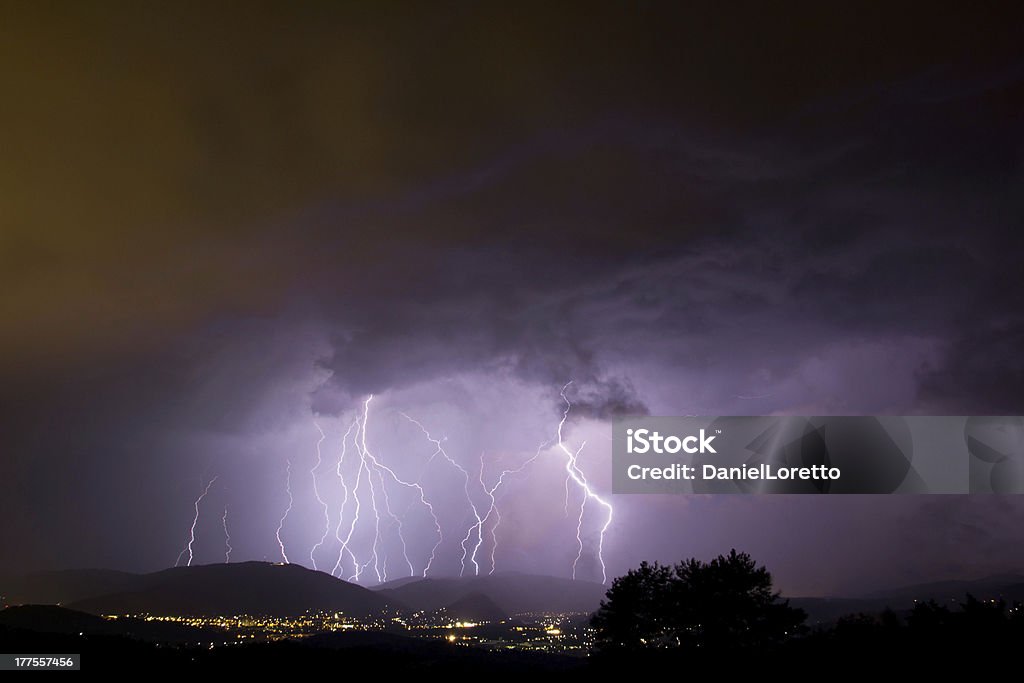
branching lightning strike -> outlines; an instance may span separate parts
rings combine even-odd
[[[402,417],[417,426],[434,449],[414,479],[403,478],[372,449],[368,437],[373,395],[369,395],[341,439],[341,450],[334,469],[342,495],[333,534],[339,552],[330,574],[358,582],[369,569],[378,583],[388,581],[390,552],[396,545],[408,575],[428,576],[445,540],[444,529],[422,483],[430,466],[440,456],[462,476],[466,510],[471,519],[461,538],[460,575],[480,575],[482,563],[489,575],[495,573],[502,516],[499,509],[500,491],[507,481],[556,447],[565,460],[565,512],[568,517],[573,485],[580,495],[576,526],[577,553],[572,565],[572,577],[576,578],[587,547],[584,525],[594,505],[604,511],[594,550],[603,582],[608,582],[604,552],[605,538],[614,516],[613,506],[592,487],[579,463],[586,441],[574,450],[566,443],[565,430],[573,406],[567,394],[571,381],[559,390],[564,406],[554,439],[541,443],[534,454],[516,466],[504,469],[488,484],[485,457],[482,453],[475,477],[444,448],[448,437],[435,438],[421,422],[402,412]],[[433,523],[435,540],[421,568],[411,559],[405,526],[414,504],[420,506]],[[318,569],[316,556],[326,543],[332,528],[331,506],[322,494],[319,476],[324,463],[322,446],[328,434],[314,421],[319,437],[316,446],[316,460],[309,472],[313,485],[313,496],[324,514],[323,530],[308,554],[313,568]],[[192,564],[201,504],[218,478],[207,481],[193,506],[195,511],[187,543],[178,555],[175,566]],[[289,501],[274,532],[283,562],[290,564],[282,534],[294,504],[291,458],[286,460],[285,488]],[[228,508],[226,504],[221,518],[224,534],[224,563],[230,563],[233,550],[228,525]],[[355,548],[356,529],[364,529],[364,521],[372,527],[372,542],[360,552]],[[393,498],[399,486],[412,494],[412,498]],[[406,507],[398,515],[392,506],[397,499]],[[349,465],[350,446],[359,462]],[[373,512],[372,518],[364,519],[363,511],[368,506]]]
[[[321,445],[326,438],[325,433],[315,421],[314,425],[319,433],[320,437],[316,444],[316,461],[310,472],[312,480],[314,496],[316,500],[323,510],[324,520],[324,528],[320,539],[312,548],[310,552],[310,559],[314,570],[318,569],[316,564],[315,553],[325,542],[329,532],[330,524],[328,505],[322,498],[319,491],[317,477],[317,471],[320,467],[322,463],[322,456]]]
[[[194,558],[193,547],[195,540],[195,531],[200,515],[200,504],[209,492],[211,487],[217,481],[217,476],[214,476],[205,486],[202,493],[194,502],[195,515],[192,523],[190,529],[189,539],[186,546],[179,554],[175,563],[175,567],[179,566],[183,555],[187,552],[189,557],[185,566],[190,566]]]
[[[336,468],[336,475],[343,492],[343,498],[339,510],[338,523],[335,530],[335,537],[339,544],[339,550],[337,562],[332,570],[332,575],[340,576],[341,568],[346,551],[357,569],[358,563],[349,546],[356,523],[358,521],[360,504],[357,496],[353,496],[354,500],[355,512],[348,534],[344,540],[340,536],[345,517],[345,509],[348,503],[350,495],[350,490],[345,481],[343,470],[347,449],[348,440],[353,430],[357,428],[358,422],[354,421],[348,428],[342,438],[342,448]],[[360,464],[360,474],[362,465]]]
[[[470,477],[468,471],[446,452],[442,444],[447,438],[435,439],[422,423],[404,413],[400,413],[408,420],[420,428],[427,440],[434,444],[435,450],[428,460],[428,465],[439,454],[463,475],[465,497],[470,510],[476,521],[467,528],[466,534],[460,545],[463,552],[460,561],[460,576],[464,575],[466,570],[466,561],[469,554],[468,544],[474,529],[479,529],[482,524],[482,519],[469,491]],[[479,575],[479,566],[475,564],[475,572]]]
[[[577,526],[577,540],[579,544],[579,552],[573,564],[572,577],[576,578],[578,564],[583,552],[583,539],[582,532],[584,509],[588,500],[592,500],[606,510],[607,516],[603,525],[600,529],[596,555],[602,574],[602,583],[607,583],[607,570],[603,555],[604,541],[606,533],[612,522],[614,511],[610,503],[596,493],[589,484],[584,474],[578,465],[578,457],[583,445],[574,453],[565,443],[563,437],[563,430],[571,409],[571,403],[565,392],[572,383],[571,381],[562,387],[560,395],[565,403],[565,408],[557,430],[558,447],[566,455],[566,470],[568,477],[573,480],[583,493],[583,499]]]
[[[230,556],[233,549],[230,543],[231,538],[228,529],[227,518],[228,520],[228,506],[225,505],[222,519],[222,523],[225,536],[225,564],[230,563]]]
[[[419,502],[424,508],[432,520],[437,538],[422,572],[422,576],[426,576],[435,558],[437,548],[443,541],[443,532],[432,503],[427,498],[424,490],[419,481],[408,481],[402,478],[391,468],[379,461],[369,450],[366,440],[366,434],[369,417],[369,404],[374,396],[370,395],[364,404],[364,414],[362,424],[361,453],[367,459],[376,470],[381,481],[381,488],[385,501],[385,506],[389,514],[396,521],[398,534],[402,547],[403,555],[411,575],[416,573],[408,556],[406,541],[402,529],[402,521],[391,513],[389,501],[383,479],[384,472],[397,484],[415,492]]]
[[[286,461],[286,490],[288,497],[288,504],[280,520],[275,534],[284,563],[290,563],[289,559],[286,553],[284,544],[281,535],[284,524],[291,511],[294,501],[291,489],[291,464],[290,459]]]
[[[493,574],[496,567],[495,558],[498,544],[497,537],[497,529],[501,522],[501,516],[497,506],[496,494],[504,482],[506,476],[518,474],[539,458],[542,452],[551,443],[547,441],[540,444],[534,455],[515,468],[503,470],[492,487],[486,491],[491,501],[491,505],[484,519],[485,523],[493,513],[496,522],[491,526],[491,548],[490,559],[491,565],[488,575]],[[483,484],[482,474],[483,468],[481,462],[481,483]]]

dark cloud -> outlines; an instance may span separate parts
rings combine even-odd
[[[923,400],[935,405],[938,410],[946,412],[991,415],[1017,415],[1022,413],[1022,398],[1018,389],[1024,379],[1024,364],[1018,351],[1024,341],[1024,321],[1015,311],[1018,305],[1006,302],[1006,307],[987,317],[968,315],[959,321],[959,328],[950,342],[945,362],[935,367],[923,367],[921,373],[921,395]]]
[[[911,339],[929,348],[902,371],[909,378],[937,373],[960,362],[953,345],[960,343],[965,315],[983,328],[1012,311],[1010,293],[1022,286],[1007,245],[1016,242],[1009,217],[1016,214],[1016,202],[999,188],[951,187],[957,164],[978,165],[995,153],[999,136],[944,160],[948,172],[929,183],[903,169],[906,159],[889,148],[890,128],[919,121],[908,144],[920,148],[942,146],[947,127],[941,111],[923,111],[918,100],[903,109],[892,94],[876,103],[888,116],[880,121],[872,108],[851,119],[844,113],[834,121],[830,152],[801,151],[808,143],[800,132],[773,130],[761,136],[712,141],[693,134],[659,132],[642,119],[601,127],[602,136],[574,138],[570,157],[577,170],[590,169],[595,150],[621,150],[633,163],[604,180],[588,171],[586,189],[565,181],[563,149],[551,144],[518,160],[518,168],[419,204],[414,214],[386,212],[377,219],[389,232],[406,233],[408,220],[434,224],[598,226],[595,240],[575,249],[562,246],[567,230],[527,246],[502,229],[481,231],[487,242],[463,247],[399,248],[357,268],[360,286],[354,299],[333,285],[325,310],[329,320],[339,321],[331,356],[323,361],[341,395],[355,396],[450,373],[464,367],[512,367],[523,378],[556,386],[570,379],[598,387],[613,381],[614,369],[640,360],[683,368],[739,368],[771,377],[757,392],[769,393],[805,360],[835,344],[900,345]],[[927,411],[910,396],[888,406],[888,410]],[[965,411],[977,399],[967,381],[957,393]],[[989,123],[1014,136],[1011,119],[993,118]],[[655,231],[643,222],[664,212],[663,230]],[[965,225],[976,225],[984,206],[984,228],[965,237]],[[666,189],[683,188],[682,198],[653,188],[671,177]],[[640,408],[643,396],[622,397],[625,408]],[[602,234],[600,225],[621,226],[613,239]],[[1011,82],[1004,96],[1015,98],[1021,85]],[[923,386],[920,398],[928,402],[935,394]],[[602,197],[622,197],[605,208]],[[847,126],[858,132],[847,141]]]
[[[598,382],[583,384],[582,390],[572,393],[569,400],[573,415],[600,420],[609,420],[616,417],[645,415],[649,413],[649,408],[635,395],[635,390],[626,379],[610,378]]]
[[[253,519],[274,516],[282,458],[309,451],[305,439],[313,417],[348,415],[369,394],[401,396],[446,426],[462,424],[445,411],[480,417],[482,425],[451,427],[475,458],[486,447],[483,431],[534,439],[515,423],[534,407],[548,417],[562,409],[559,389],[571,379],[574,429],[621,414],[705,412],[1021,413],[1021,24],[980,9],[922,14],[886,9],[748,10],[741,16],[657,3],[577,7],[475,8],[454,4],[384,10],[311,3],[301,7],[6,7],[0,26],[7,190],[0,234],[0,468],[15,493],[1,498],[4,547],[25,547],[24,564],[162,565],[168,538],[179,532],[169,510],[193,493],[197,471],[241,462],[242,479],[264,494]],[[895,558],[872,568],[872,582],[912,575],[909,552],[868,532],[913,503],[772,503],[770,519],[792,525],[792,535],[829,519]],[[634,534],[614,562],[626,568],[638,555],[713,549],[715,537],[760,538],[744,534],[763,515],[751,502],[707,502],[715,527],[701,538],[657,540]],[[906,517],[909,534],[932,538],[960,510],[995,540],[977,545],[978,554],[1013,536],[1004,512],[968,499]],[[955,549],[928,542],[934,573],[973,568],[946,562]],[[639,530],[658,521],[651,508],[623,509]],[[763,546],[805,586],[815,582],[793,562]],[[136,543],[95,531],[126,523]],[[550,560],[557,555],[536,538],[531,553]],[[250,548],[267,551],[254,523]],[[486,409],[510,405],[499,424]],[[689,513],[678,500],[669,513],[676,520]],[[531,415],[538,436],[551,425]]]

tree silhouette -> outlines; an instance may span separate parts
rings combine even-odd
[[[671,567],[643,562],[638,569],[630,570],[625,576],[616,578],[592,621],[592,625],[597,631],[597,644],[608,648],[633,649],[657,646],[667,641],[674,643],[674,625],[671,621],[668,606],[672,599],[673,571]]]
[[[927,601],[917,603],[907,618],[907,625],[916,631],[928,634],[950,628],[953,618],[953,614],[946,606],[940,605],[932,599]]]
[[[692,558],[671,567],[647,562],[614,581],[592,622],[596,632],[596,646],[603,651],[631,651],[651,649],[687,649],[709,651],[761,648],[776,644],[801,629],[807,615],[801,610],[792,608],[773,591],[771,575],[764,567],[758,567],[749,555],[732,550],[728,555],[718,557],[707,563]]]

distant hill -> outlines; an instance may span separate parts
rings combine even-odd
[[[120,571],[96,569],[45,571],[7,579],[0,585],[0,595],[4,595],[10,604],[66,604],[95,596],[138,589],[142,585],[143,575]]]
[[[223,633],[213,629],[201,629],[174,623],[121,618],[116,620],[110,620],[94,615],[53,605],[23,605],[0,610],[0,628],[17,629],[38,633],[63,634],[85,636],[120,636],[153,642],[184,644],[212,642],[222,640]]]
[[[190,615],[254,614],[284,616],[301,614],[309,610],[340,611],[355,617],[378,613],[386,608],[391,598],[321,572],[313,571],[297,565],[281,565],[258,562],[235,563],[174,568],[143,576],[127,590],[83,599],[68,606],[92,614],[136,614],[140,613]]]
[[[888,608],[898,612],[906,612],[912,609],[916,601],[921,602],[932,600],[950,607],[963,602],[968,593],[980,599],[1003,599],[1010,603],[1024,600],[1024,576],[1016,574],[1002,574],[974,580],[952,580],[911,585],[880,591],[859,598],[791,598],[790,605],[804,609],[808,614],[809,625],[830,623],[842,616],[858,613],[879,613]]]
[[[881,613],[888,607],[898,611],[911,608],[903,601],[895,601],[878,598],[813,598],[793,598],[789,599],[790,606],[802,609],[808,614],[807,625],[811,626],[830,625],[842,616],[860,613],[870,614]]]
[[[508,613],[490,598],[482,593],[474,592],[459,598],[445,608],[447,615],[456,621],[485,622],[492,622],[501,621],[509,617]]]
[[[0,592],[11,605],[56,604],[93,614],[152,613],[210,615],[244,613],[286,616],[311,610],[342,611],[355,617],[379,612],[387,607],[432,611],[445,608],[455,620],[494,621],[523,612],[591,612],[598,608],[606,590],[601,584],[553,577],[506,572],[489,576],[454,578],[401,578],[370,590],[297,565],[246,562],[177,568],[146,574],[94,569],[41,572],[2,581]],[[976,580],[954,580],[905,586],[858,597],[793,598],[790,603],[807,611],[810,624],[827,624],[848,613],[877,613],[888,607],[900,612],[912,609],[914,602],[932,599],[945,604],[960,603],[968,592],[981,599],[1000,599],[1024,602],[1024,574],[1000,574]]]
[[[1000,574],[973,580],[952,580],[912,585],[877,592],[870,597],[911,600],[921,600],[934,599],[939,602],[951,600],[962,600],[967,592],[979,598],[990,599],[1004,598],[1008,600],[1024,600],[1024,574]]]
[[[11,628],[19,628],[32,631],[50,633],[110,633],[112,622],[98,616],[64,608],[53,605],[22,605],[0,610],[0,626]]]
[[[433,578],[387,583],[375,589],[376,593],[391,601],[403,604],[414,610],[434,610],[449,606],[474,594],[485,597],[509,615],[526,612],[590,612],[597,609],[606,591],[605,587],[598,583],[545,576],[514,573],[503,573],[494,575],[454,578]]]

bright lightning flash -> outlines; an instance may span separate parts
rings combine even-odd
[[[228,525],[227,521],[228,517],[228,506],[225,504],[222,522],[225,538],[225,563],[230,563],[230,556],[233,549],[230,543],[231,538],[228,529]]]
[[[291,489],[291,463],[288,459],[286,462],[286,490],[288,497],[288,504],[280,520],[275,534],[284,563],[290,563],[289,559],[285,551],[285,547],[281,535],[284,524],[291,511],[294,500]]]
[[[328,505],[322,498],[319,491],[317,479],[317,471],[320,467],[322,463],[322,456],[321,445],[327,436],[317,423],[313,423],[319,433],[320,437],[316,444],[316,461],[310,473],[312,479],[314,496],[317,502],[322,508],[324,517],[324,527],[322,535],[320,539],[312,548],[310,552],[310,558],[314,571],[317,570],[317,566],[315,556],[316,550],[323,545],[329,532],[330,524],[330,520],[328,512]]]
[[[189,557],[185,566],[190,566],[194,558],[193,551],[193,547],[195,540],[195,531],[200,515],[200,504],[209,492],[211,487],[216,482],[217,478],[215,475],[206,485],[201,494],[194,502],[195,515],[192,523],[190,529],[189,539],[186,546],[179,554],[175,564],[176,568],[180,564],[183,556],[187,551]]]
[[[576,537],[579,545],[579,551],[576,559],[573,564],[573,578],[576,579],[577,567],[583,552],[583,540],[582,531],[584,512],[587,501],[592,500],[606,510],[607,515],[603,525],[600,530],[596,554],[602,572],[602,583],[607,583],[607,570],[603,555],[604,541],[606,533],[613,520],[613,509],[610,503],[596,493],[590,485],[578,464],[578,457],[583,447],[582,444],[577,451],[573,451],[564,443],[563,430],[571,409],[571,403],[565,394],[572,381],[562,387],[560,395],[565,403],[565,408],[557,430],[558,447],[566,456],[566,468],[567,475],[579,488],[584,493],[578,520]]]

